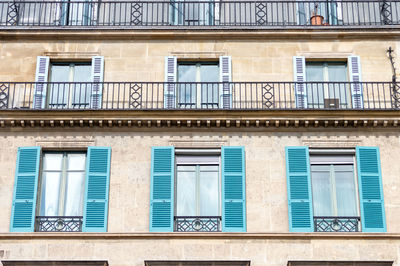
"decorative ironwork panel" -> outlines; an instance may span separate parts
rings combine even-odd
[[[13,26],[18,24],[19,12],[19,6],[17,3],[13,2],[9,2],[7,13],[7,25],[11,25]]]
[[[136,83],[130,86],[129,103],[129,107],[135,109],[140,109],[142,106],[142,84],[140,84],[140,85]]]
[[[131,5],[131,25],[142,25],[142,22],[143,4],[139,2],[136,2]]]
[[[0,109],[6,109],[8,108],[9,90],[9,85],[8,85],[5,83],[0,83]]]
[[[389,3],[387,1],[383,1],[379,3],[380,7],[380,10],[381,20],[384,25],[388,25],[393,24],[392,17],[391,7]]]
[[[269,84],[263,84],[262,87],[262,96],[263,108],[271,109],[274,108],[274,93],[273,95],[274,89],[273,85]]]
[[[82,216],[37,216],[36,219],[36,231],[43,232],[81,232],[82,230],[83,218]]]
[[[257,25],[266,25],[267,23],[267,3],[265,2],[257,2],[256,5],[256,19]]]
[[[394,109],[400,109],[400,87],[398,83],[397,82],[393,82],[392,89],[393,106]]]
[[[316,217],[315,215],[314,220],[314,231],[317,232],[358,232],[359,230],[360,217],[322,217],[320,216]]]
[[[199,217],[195,216],[175,216],[175,230],[173,231],[184,232],[220,232],[221,230],[221,217],[219,216],[203,216]]]

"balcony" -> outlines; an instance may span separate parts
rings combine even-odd
[[[82,232],[83,216],[36,216],[35,231],[37,232]]]
[[[395,25],[400,25],[400,1],[371,0],[359,1],[335,1],[331,0],[321,1],[220,1],[216,0],[204,1],[188,1],[182,0],[160,1],[77,1],[0,1],[0,27],[12,28],[25,27],[42,27],[66,29],[71,28],[132,28],[172,28],[176,29],[188,27],[209,28],[271,28],[288,27],[301,28],[313,26],[330,27],[375,27]]]
[[[221,222],[222,218],[219,216],[203,216],[199,217],[195,216],[174,216],[174,231],[177,232],[221,232]]]
[[[314,231],[317,232],[359,232],[360,230],[360,217],[332,217],[314,216]]]
[[[45,83],[25,82],[0,82],[0,110],[109,110],[300,110],[400,110],[400,88],[398,83],[388,82],[231,82],[176,83],[160,82],[120,82],[86,83],[52,82]]]

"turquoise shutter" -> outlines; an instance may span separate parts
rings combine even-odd
[[[150,210],[150,232],[173,232],[174,202],[174,174],[175,154],[174,147],[170,147],[152,147],[151,160],[151,177]]]
[[[245,180],[245,158],[244,147],[240,146],[241,147],[222,147],[222,232],[246,232],[246,213]]]
[[[313,223],[313,212],[311,188],[309,153],[308,147],[304,146],[305,147],[286,147],[286,163],[287,179],[288,201],[289,223],[290,232],[314,232]]]
[[[10,228],[10,232],[33,232],[34,230],[35,213],[36,207],[37,191],[39,170],[40,154],[40,147],[20,147],[18,150],[15,179],[12,206]]]
[[[106,232],[107,230],[108,207],[109,189],[110,167],[111,151],[111,147],[88,147],[86,170],[85,198],[84,205],[83,232]]]
[[[381,172],[379,148],[377,147],[357,147],[356,151],[358,174],[359,191],[362,229],[363,232],[386,232],[386,224],[384,203]]]

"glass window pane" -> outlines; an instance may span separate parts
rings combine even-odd
[[[70,66],[68,65],[51,65],[51,70],[50,81],[53,82],[69,82],[70,80],[69,81]]]
[[[78,64],[74,66],[74,82],[91,82],[91,70],[92,68],[90,64],[86,65],[82,65]]]
[[[73,103],[74,107],[85,107],[89,105],[90,96],[91,90],[91,84],[84,84],[78,82],[81,82],[90,82],[91,80],[91,65],[75,65],[74,70],[74,81],[79,83],[73,85]]]
[[[61,173],[57,172],[44,172],[42,176],[41,196],[40,209],[40,216],[55,216],[59,215],[59,197],[61,181]]]
[[[337,210],[337,216],[357,216],[358,214],[357,210],[356,187],[354,176],[353,165],[335,165],[334,167],[335,175],[336,190]]]
[[[177,171],[194,171],[195,173],[196,169],[196,166],[185,166],[187,165],[183,166],[179,165],[177,167]]]
[[[330,178],[330,165],[320,165],[316,166],[312,165],[311,167],[312,189],[313,202],[314,216],[333,216],[334,214],[332,203],[331,187]]]
[[[178,88],[178,101],[179,107],[190,108],[194,108],[195,106],[197,94],[196,95],[197,85],[191,83],[196,82],[196,75],[197,71],[196,69],[196,65],[178,65],[178,82],[192,82],[188,84],[180,84]]]
[[[314,82],[320,82],[324,81],[324,66],[323,64],[319,64],[311,63],[313,64],[308,63],[310,64],[306,64],[306,77],[307,81]]]
[[[86,155],[84,154],[74,153],[70,153],[72,154],[68,154],[67,159],[68,157],[67,164],[67,170],[85,170],[86,160]]]
[[[219,216],[219,191],[218,172],[202,171],[203,166],[200,166],[200,189],[199,187],[200,193],[200,211],[199,216]]]
[[[54,84],[50,84],[48,87],[48,102],[51,107],[61,107],[65,105],[69,96],[69,84],[59,83]],[[50,82],[69,82],[70,74],[70,65],[52,65],[51,68]]]
[[[190,172],[178,171],[177,176],[177,216],[196,216],[196,172]]]
[[[43,166],[43,170],[45,171],[52,170],[61,171],[62,169],[63,158],[63,154],[53,153],[46,153],[45,152],[43,162],[44,160]]]
[[[347,81],[347,68],[345,63],[342,64],[338,63],[336,64],[328,64],[328,71],[329,81],[334,82],[343,82]]]
[[[85,172],[70,172],[67,176],[67,180],[65,196],[65,203],[64,216],[82,216],[83,212],[83,200],[84,190]]]
[[[203,64],[199,66],[201,67],[200,68],[201,82],[219,82],[219,68],[218,64]]]

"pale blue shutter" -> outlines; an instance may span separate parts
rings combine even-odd
[[[348,59],[348,65],[350,81],[352,82],[351,85],[352,107],[355,109],[362,109],[363,107],[363,89],[361,83],[361,72],[360,57],[358,56],[349,56]]]
[[[220,108],[227,109],[231,109],[232,107],[232,84],[229,83],[232,82],[232,69],[231,56],[220,56],[219,62],[220,76],[220,82],[223,82],[222,83],[220,91]]]
[[[175,156],[174,147],[170,147],[152,147],[151,162],[151,182],[150,205],[150,232],[173,232],[174,204],[174,174]]]
[[[310,164],[309,159],[309,152],[308,147],[304,146],[302,147],[286,147],[286,160],[287,182],[289,225],[290,232],[313,232],[313,212],[311,188]]]
[[[18,149],[16,169],[11,216],[10,227],[10,232],[34,232],[35,215],[37,195],[40,155],[40,147],[20,147]]]
[[[49,64],[50,60],[49,57],[43,56],[38,56],[37,59],[36,71],[35,82],[36,82],[35,87],[33,102],[33,108],[37,109],[41,109],[45,108],[46,104],[47,84],[48,80]]]
[[[307,108],[307,94],[306,85],[303,83],[306,82],[305,57],[301,56],[294,56],[293,59],[294,77],[294,81],[299,83],[295,83],[295,96],[296,108],[300,108],[302,109]]]
[[[222,149],[222,231],[227,232],[246,232],[246,207],[245,184],[245,158],[244,147],[241,146],[237,147],[224,147]]]
[[[110,147],[88,147],[86,170],[85,198],[84,205],[83,230],[85,232],[107,232],[109,186],[110,171],[111,149]]]
[[[379,148],[377,147],[357,147],[356,151],[358,174],[359,191],[361,216],[362,230],[364,232],[386,232],[386,226],[385,211],[382,182]]]
[[[103,84],[104,70],[104,57],[102,56],[96,56],[92,57],[92,82],[93,82],[92,86],[90,102],[90,107],[93,109],[101,109],[102,105]]]
[[[166,81],[164,88],[164,108],[171,109],[177,108],[176,107],[176,96],[177,92],[176,91],[177,73],[177,57],[173,56],[166,56],[165,59],[165,83]]]

